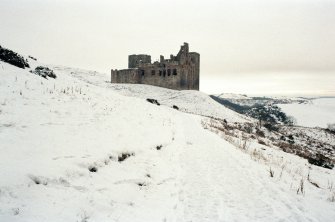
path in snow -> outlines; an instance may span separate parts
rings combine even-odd
[[[254,161],[246,154],[237,149],[214,134],[208,133],[195,124],[201,125],[192,118],[187,117],[183,119],[183,125],[188,127],[184,130],[184,134],[186,142],[191,144],[181,152],[180,160],[182,172],[181,179],[181,189],[179,195],[180,205],[182,205],[179,212],[177,221],[250,221],[329,221],[329,211],[332,211],[331,204],[327,209],[317,208],[318,204],[322,204],[322,200],[318,200],[311,204],[308,198],[296,195],[294,190],[290,190],[290,185],[283,181],[277,181],[269,176],[269,172],[265,169],[263,164]],[[206,134],[206,136],[198,136]]]

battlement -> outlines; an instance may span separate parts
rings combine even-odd
[[[129,55],[128,60],[128,69],[118,70],[111,70],[111,83],[122,83],[145,84],[158,86],[172,89],[183,90],[189,89],[194,90],[199,90],[200,59],[200,54],[195,52],[189,52],[189,44],[184,42],[176,56],[171,54],[169,59],[165,59],[161,54],[159,63],[158,61],[151,63],[151,56],[145,54],[133,55]]]

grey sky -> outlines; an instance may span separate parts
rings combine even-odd
[[[189,43],[190,49],[201,53],[201,90],[211,93],[216,92],[235,92],[261,94],[308,94],[335,95],[335,32],[335,1],[329,0],[210,0],[201,1],[193,0],[171,0],[167,1],[151,0],[35,0],[0,0],[0,44],[26,54],[31,54],[48,63],[59,64],[108,72],[110,68],[126,68],[128,54],[141,53],[151,54],[153,59],[158,59],[160,54],[167,56],[177,53],[180,45],[185,41]]]

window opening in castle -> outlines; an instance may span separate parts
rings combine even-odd
[[[177,69],[173,69],[173,75],[177,75]]]
[[[169,69],[167,71],[169,77],[171,74],[171,70]]]

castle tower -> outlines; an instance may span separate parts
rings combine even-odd
[[[141,64],[151,63],[151,57],[150,55],[140,54],[137,55],[133,54],[134,55],[129,55],[128,60],[128,68],[135,68],[139,66]]]

